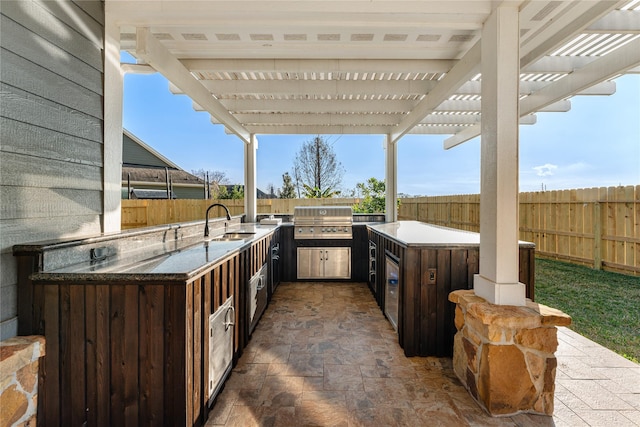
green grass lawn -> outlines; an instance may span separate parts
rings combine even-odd
[[[587,267],[549,260],[536,258],[535,301],[561,310],[573,317],[571,329],[639,364],[640,362],[640,277],[636,277],[591,269]]]

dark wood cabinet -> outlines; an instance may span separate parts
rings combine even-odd
[[[202,424],[207,414],[209,358],[209,317],[232,295],[241,301],[244,291],[237,279],[240,275],[240,254],[222,261],[188,282],[158,281],[105,283],[88,281],[68,283],[39,281],[33,283],[33,324],[37,326],[32,333],[44,335],[47,343],[47,353],[42,367],[39,393],[38,424],[47,425],[193,426]],[[236,328],[234,343],[235,352],[240,351],[240,337]],[[236,311],[236,324],[241,324],[241,311]]]
[[[208,417],[210,398],[209,372],[210,336],[210,318],[232,295],[235,312],[235,326],[233,334],[233,363],[236,363],[249,339],[247,312],[248,279],[271,260],[271,250],[277,237],[276,233],[268,233],[245,248],[220,259],[187,279],[178,279],[172,274],[145,277],[113,275],[110,280],[96,281],[90,274],[80,275],[69,281],[39,279],[29,282],[33,301],[29,324],[34,326],[28,333],[44,335],[47,343],[47,353],[41,365],[39,393],[38,423],[43,425],[136,426],[202,426]]]
[[[431,247],[426,243],[422,245],[404,245],[379,232],[369,229],[369,241],[376,245],[375,256],[376,279],[370,283],[371,290],[384,313],[385,304],[386,266],[385,254],[389,254],[398,259],[399,270],[397,279],[399,283],[398,308],[398,340],[407,356],[452,356],[454,330],[454,305],[448,301],[449,292],[459,289],[473,289],[473,276],[479,271],[479,247],[441,246]],[[534,246],[525,245],[520,247],[520,282],[527,284],[527,298],[534,298]]]

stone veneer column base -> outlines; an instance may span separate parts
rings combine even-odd
[[[523,412],[547,415],[553,415],[555,380],[557,361],[554,355],[557,348],[557,327],[571,324],[571,317],[558,310],[528,301],[525,306],[494,305],[476,295],[473,290],[458,290],[449,294],[449,300],[456,304],[455,325],[458,331],[454,339],[453,362],[455,373],[477,402],[492,416],[507,416]]]
[[[41,336],[19,336],[0,342],[0,427],[11,426],[36,426],[39,359],[45,355],[45,338]]]

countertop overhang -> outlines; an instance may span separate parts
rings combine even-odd
[[[169,242],[154,250],[150,257],[145,247],[138,251],[120,256],[112,256],[102,260],[83,262],[52,270],[33,273],[30,277],[32,281],[53,282],[109,282],[126,283],[153,282],[161,283],[172,282],[186,282],[191,280],[220,262],[248,247],[254,242],[273,232],[278,226],[244,223],[228,228],[225,233],[242,234],[244,238],[229,240],[220,240],[223,235],[190,239],[178,246],[175,242]]]
[[[257,241],[279,228],[291,224],[269,225],[254,223],[239,223],[231,226],[221,234],[206,238],[200,235],[178,240],[156,242],[152,246],[144,245],[129,252],[118,254],[112,254],[101,260],[91,260],[33,273],[30,277],[32,281],[85,283],[92,282],[129,283],[133,284],[141,282],[166,283],[171,282],[186,283],[231,256],[251,246],[253,242]],[[453,248],[458,247],[480,247],[480,234],[416,221],[399,221],[390,223],[366,223],[367,227],[407,247]],[[243,237],[235,239],[219,239],[226,233],[235,233]],[[13,249],[18,253],[22,246],[38,253],[37,245],[23,245]],[[520,247],[535,247],[534,243],[519,241]]]
[[[415,221],[400,221],[396,222],[369,225],[370,228],[392,239],[405,246],[427,246],[436,248],[457,247],[479,247],[480,243],[480,234],[475,232],[467,231]],[[519,241],[520,247],[536,247],[532,242]]]

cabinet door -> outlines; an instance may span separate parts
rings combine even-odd
[[[324,251],[322,256],[324,261],[324,278],[335,279],[351,279],[351,248],[345,247],[333,247],[331,248],[323,248],[319,250]]]
[[[230,372],[232,366],[233,352],[233,340],[235,320],[235,310],[233,304],[233,297],[230,297],[218,310],[209,317],[209,352],[208,395],[208,399],[213,399],[220,390],[224,381]]]
[[[323,274],[324,250],[321,248],[297,248],[297,279],[307,279],[322,278]]]

